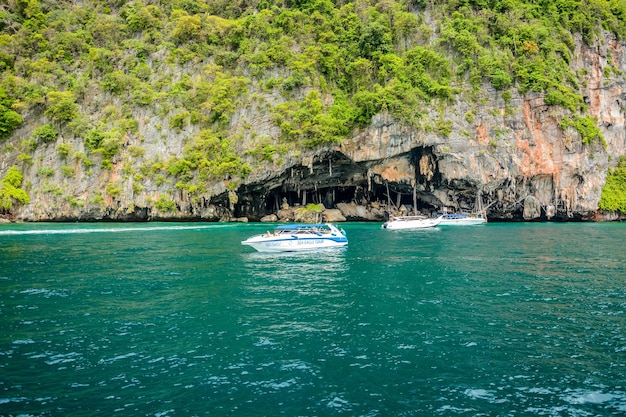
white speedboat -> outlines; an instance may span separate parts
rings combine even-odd
[[[389,221],[385,222],[382,226],[383,229],[397,230],[406,229],[416,229],[434,227],[440,224],[442,220],[441,216],[434,218],[423,216],[402,216],[392,217],[391,215]]]
[[[440,216],[442,220],[441,221],[440,226],[472,225],[478,225],[487,223],[486,217],[481,214],[473,213],[445,213]]]
[[[260,252],[290,252],[341,247],[348,244],[348,240],[343,230],[339,230],[334,224],[327,223],[325,224],[296,224],[280,225],[275,228],[273,233],[267,232],[264,234],[253,236],[241,242],[244,245],[250,246]]]

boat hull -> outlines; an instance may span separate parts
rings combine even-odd
[[[330,248],[335,248],[342,247],[348,244],[347,238],[343,236],[319,237],[301,237],[294,235],[287,237],[283,236],[275,237],[256,236],[241,242],[244,245],[250,246],[260,252],[294,252],[316,250]]]

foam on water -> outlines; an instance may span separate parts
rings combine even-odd
[[[226,224],[219,224],[203,225],[195,224],[154,226],[151,224],[146,224],[141,227],[133,226],[123,226],[116,224],[111,227],[104,228],[100,227],[82,227],[76,228],[60,226],[56,226],[37,229],[6,229],[6,227],[0,227],[0,236],[40,235],[64,235],[81,234],[104,233],[126,233],[130,232],[137,233],[167,231],[176,231],[214,229],[230,227]]]

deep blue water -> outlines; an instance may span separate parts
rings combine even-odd
[[[495,224],[410,231],[380,230],[380,224],[345,223],[350,245],[340,250],[299,254],[259,254],[239,241],[269,228],[261,224],[150,224],[0,224],[0,415],[5,416],[501,416],[626,416],[626,224]]]

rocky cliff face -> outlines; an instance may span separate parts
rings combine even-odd
[[[514,97],[507,104],[495,90],[486,90],[479,104],[459,100],[441,116],[452,122],[452,131],[448,137],[405,126],[385,114],[377,115],[367,129],[357,132],[339,146],[314,155],[303,162],[276,173],[253,176],[247,186],[242,188],[241,215],[256,217],[277,206],[281,196],[295,195],[294,201],[306,202],[303,192],[312,192],[315,202],[323,202],[327,205],[347,200],[368,209],[357,211],[353,205],[339,205],[345,217],[379,221],[386,211],[402,211],[413,205],[423,212],[447,207],[468,212],[483,207],[491,220],[597,220],[603,218],[597,207],[608,168],[615,157],[626,153],[626,133],[624,123],[626,97],[623,78],[605,78],[608,57],[619,69],[626,68],[623,43],[611,42],[593,49],[586,48],[579,42],[574,67],[587,70],[588,74],[582,93],[593,117],[597,118],[607,144],[583,145],[577,132],[573,128],[562,129],[559,124],[567,112],[545,104],[543,95],[535,94]],[[441,117],[433,112],[431,118]]]
[[[97,163],[87,168],[77,159],[64,161],[56,151],[59,142],[69,143],[77,153],[86,153],[80,140],[60,137],[56,143],[38,147],[31,161],[19,161],[19,142],[31,135],[33,123],[26,123],[10,139],[0,166],[0,178],[15,163],[25,175],[24,186],[31,196],[31,204],[14,207],[13,218],[25,221],[46,221],[243,220],[260,220],[269,215],[269,220],[294,220],[297,212],[287,209],[312,203],[325,205],[324,218],[338,220],[384,220],[389,212],[400,213],[414,209],[427,212],[448,208],[467,211],[483,208],[490,220],[597,220],[603,218],[597,207],[608,169],[618,156],[626,154],[626,95],[623,78],[606,72],[609,61],[622,72],[626,70],[625,43],[610,40],[590,50],[579,41],[574,68],[586,70],[586,82],[581,91],[593,116],[597,118],[607,146],[597,143],[583,146],[580,135],[572,128],[562,129],[559,124],[568,111],[546,104],[541,94],[514,95],[506,103],[498,91],[487,89],[474,102],[460,96],[453,106],[448,105],[442,113],[430,109],[429,119],[451,121],[452,131],[448,136],[403,124],[386,114],[376,115],[368,127],[355,132],[340,145],[287,156],[279,163],[256,166],[248,177],[233,187],[229,180],[206,184],[207,192],[203,197],[191,197],[186,190],[177,188],[172,178],[140,176],[140,166],[145,161],[165,160],[181,155],[185,136],[193,132],[155,129],[164,121],[151,114],[136,114],[141,134],[128,140],[114,160],[112,169],[101,169]],[[261,131],[270,136],[277,131],[261,111],[248,108],[233,116],[232,129],[236,131],[243,112],[252,125],[249,131]],[[157,203],[164,194],[175,203],[175,207],[161,207]],[[145,151],[143,155],[132,155],[131,147],[140,144]],[[43,117],[40,113],[25,116],[26,121]],[[42,166],[53,167],[52,172],[42,176]],[[240,143],[242,155],[248,143],[244,140]]]

